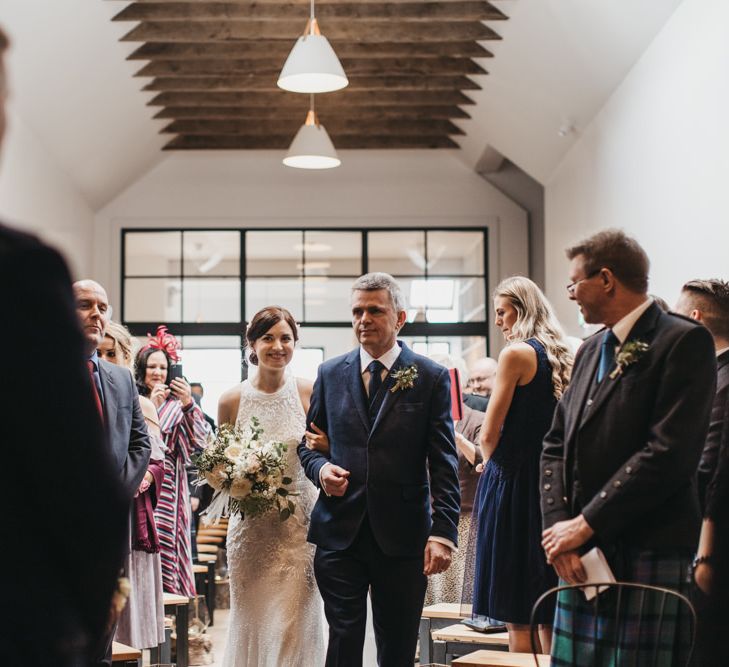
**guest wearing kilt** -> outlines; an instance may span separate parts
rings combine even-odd
[[[618,230],[602,231],[566,252],[571,261],[569,295],[578,305],[586,322],[606,326],[582,345],[577,354],[571,384],[557,408],[552,426],[544,441],[540,481],[544,529],[542,542],[549,560],[565,583],[582,583],[586,576],[579,556],[595,545],[602,549],[617,580],[657,585],[687,593],[687,567],[698,537],[700,518],[696,489],[695,473],[707,432],[716,379],[716,364],[711,336],[705,328],[682,316],[664,312],[647,296],[649,259],[638,243]],[[690,623],[685,608],[667,607],[662,627],[658,627],[659,614],[651,613],[651,598],[647,595],[638,637],[639,597],[630,594],[622,599],[622,627],[615,629],[615,602],[609,594],[599,596],[598,623],[593,631],[593,605],[580,593],[563,593],[558,596],[552,655],[554,665],[565,665],[640,664],[649,639],[661,633],[661,665],[680,665],[686,657]],[[619,631],[617,650],[611,650],[615,630]]]

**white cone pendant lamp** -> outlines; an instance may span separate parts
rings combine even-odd
[[[279,76],[277,84],[282,89],[297,93],[322,93],[340,90],[348,85],[348,81],[341,64],[329,42],[321,33],[314,12],[314,0],[311,0],[311,14],[303,35],[298,38],[287,59]]]
[[[313,94],[311,104],[305,122],[298,131],[291,144],[288,152],[283,161],[284,165],[291,167],[305,169],[327,169],[338,167],[341,163],[334,146],[323,125],[319,124],[314,108]]]

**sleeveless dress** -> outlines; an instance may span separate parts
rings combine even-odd
[[[305,433],[306,417],[300,399],[295,378],[290,375],[281,389],[271,395],[258,391],[247,380],[242,383],[237,425],[245,426],[254,415],[264,430],[263,438],[287,442],[286,473],[294,482],[287,488],[300,495],[293,497],[296,507],[294,515],[282,522],[276,511],[242,520],[238,514],[230,518],[227,539],[227,551],[230,581],[230,610],[228,634],[223,665],[227,667],[320,667],[325,661],[323,606],[315,581],[313,567],[314,546],[306,541],[311,512],[317,497],[317,490],[306,477],[299,461],[296,447]]]
[[[516,387],[497,447],[483,470],[476,493],[474,516],[477,528],[473,601],[473,612],[508,623],[529,625],[532,606],[540,595],[558,583],[553,567],[548,565],[541,543],[542,526],[540,504],[539,469],[543,438],[550,427],[556,403],[553,393],[552,370],[542,344],[533,338],[526,341],[536,352],[538,364],[536,375],[528,385]],[[542,617],[535,620],[539,623],[552,625],[554,612],[542,604]]]

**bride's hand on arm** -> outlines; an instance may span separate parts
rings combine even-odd
[[[521,382],[525,384],[533,378],[537,368],[536,356],[533,349],[525,343],[515,343],[504,348],[499,356],[494,388],[490,397],[480,434],[479,442],[485,465],[497,447],[503,425],[511,404],[516,386]]]
[[[325,454],[329,454],[329,440],[327,434],[317,427],[315,423],[311,421],[310,430],[305,431],[306,447],[311,450],[316,450]]]

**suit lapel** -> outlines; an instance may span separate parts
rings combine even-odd
[[[362,381],[359,351],[358,347],[346,358],[344,371],[346,378],[345,384],[357,409],[360,418],[365,429],[369,432],[370,426],[366,397]]]
[[[582,414],[580,424],[580,429],[601,409],[620,383],[623,374],[617,375],[614,379],[609,376],[616,366],[613,362],[608,373],[594,391],[594,397],[591,405],[587,405]],[[660,309],[653,303],[641,316],[630,331],[623,344],[635,340],[642,340],[650,343],[650,336],[661,313]],[[599,363],[599,354],[596,354],[596,362]],[[629,367],[623,372],[631,372]],[[594,377],[594,372],[590,380]],[[590,388],[588,385],[588,395]]]
[[[576,431],[581,424],[586,408],[592,399],[591,395],[593,392],[592,386],[597,370],[600,354],[600,347],[598,343],[598,347],[585,354],[591,355],[584,363],[585,370],[581,375],[576,386],[574,388],[574,392],[578,402],[576,415],[575,419],[570,420],[568,424],[568,430],[565,434],[565,442],[570,444]],[[595,333],[595,338],[599,339],[601,332]]]
[[[393,365],[388,372],[383,384],[382,389],[384,395],[381,406],[370,431],[370,436],[374,433],[378,426],[402,395],[403,390],[391,391],[394,385],[395,381],[392,376],[394,372],[411,364],[413,360],[413,354],[405,344],[398,341],[402,349],[400,354]]]

